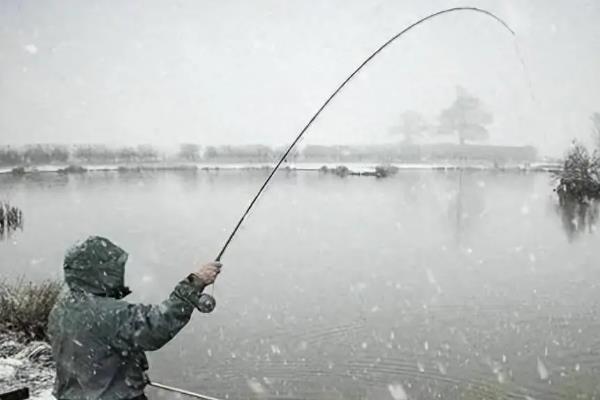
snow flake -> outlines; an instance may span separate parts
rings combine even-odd
[[[271,347],[271,352],[274,354],[281,354],[281,350],[278,345],[272,344]]]
[[[37,54],[38,50],[37,46],[36,46],[33,44],[29,44],[25,46],[24,45],[24,50],[30,54],[33,55]]]
[[[394,400],[407,400],[408,396],[403,386],[399,383],[394,383],[396,384],[392,384],[388,385],[388,389],[391,395]]]
[[[263,385],[257,380],[255,378],[247,379],[247,383],[250,389],[251,390],[256,394],[263,394],[265,393],[265,389]]]
[[[442,375],[446,375],[447,374],[447,370],[445,366],[440,362],[438,362],[440,361],[436,362],[439,371]]]
[[[7,381],[7,382],[11,380],[15,377],[16,373],[16,369],[12,366],[8,365],[0,364],[0,381]]]
[[[545,381],[546,380],[549,378],[549,374],[547,369],[546,367],[540,358],[538,356],[537,361],[537,368],[538,374],[541,380]]]

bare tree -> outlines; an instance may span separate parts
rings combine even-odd
[[[481,141],[489,139],[489,133],[486,128],[493,120],[492,114],[485,110],[480,99],[471,95],[463,88],[457,86],[457,97],[450,107],[442,111],[439,117],[439,123],[438,132],[441,134],[457,135],[461,145],[468,141]]]
[[[421,137],[423,133],[429,129],[429,127],[424,117],[419,113],[415,111],[407,110],[400,115],[400,123],[392,128],[390,133],[393,135],[403,135],[403,142],[408,144],[413,143],[415,139]]]

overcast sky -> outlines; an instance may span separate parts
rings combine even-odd
[[[544,154],[561,154],[573,137],[588,138],[591,133],[590,114],[600,109],[600,2],[596,0],[403,1],[399,0],[318,0],[42,1],[1,0],[0,5],[0,144],[20,144],[32,142],[102,142],[112,144],[152,143],[165,145],[188,141],[204,144],[247,143],[285,144],[290,141],[327,96],[371,51],[411,22],[438,9],[465,4],[483,7],[501,16],[517,33],[516,40],[494,21],[480,14],[464,12],[446,15],[418,27],[384,52],[340,94],[308,133],[304,143],[380,143],[397,139],[389,133],[404,110],[418,111],[434,123],[440,111],[452,102],[457,84],[477,95],[494,115],[490,144],[536,144]],[[515,44],[519,47],[526,69],[520,62]]]

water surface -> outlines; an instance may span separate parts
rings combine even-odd
[[[217,308],[212,315],[196,314],[180,336],[151,356],[151,379],[222,398],[351,399],[518,398],[549,399],[575,398],[579,392],[598,397],[600,295],[598,290],[600,245],[592,229],[575,236],[565,230],[564,218],[557,214],[549,175],[538,173],[403,171],[393,178],[339,177],[314,173],[280,173],[258,203],[224,257],[224,270],[215,289]],[[93,233],[108,236],[131,253],[126,278],[134,292],[129,301],[156,302],[167,296],[172,287],[201,261],[213,260],[242,211],[266,175],[262,172],[233,171],[201,172],[95,173],[76,175],[39,174],[22,177],[0,176],[0,195],[23,210],[25,227],[0,244],[0,265],[2,276],[24,275],[36,279],[60,276],[63,253],[70,244]],[[173,398],[167,394],[150,391],[154,397]]]

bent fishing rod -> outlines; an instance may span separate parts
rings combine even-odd
[[[488,16],[502,25],[511,35],[516,36],[515,32],[511,29],[509,25],[500,18],[491,12],[477,7],[455,7],[436,12],[420,19],[393,36],[365,59],[330,95],[313,116],[309,120],[286,150],[247,207],[223,246],[215,260],[219,262],[245,219],[279,168],[286,159],[292,150],[312,124],[333,99],[346,85],[351,80],[374,58],[383,50],[406,33],[422,23],[441,15],[453,12],[462,11],[471,11],[483,14]]]
[[[491,12],[477,7],[455,7],[436,12],[420,19],[393,36],[372,53],[349,75],[340,84],[312,116],[283,154],[245,210],[227,239],[215,260],[219,262],[241,226],[243,222],[275,174],[286,159],[292,150],[312,124],[333,99],[347,84],[351,80],[374,58],[383,50],[406,33],[424,22],[444,14],[461,11],[470,11],[480,13],[489,17],[502,25],[511,35],[516,36],[515,32],[511,29],[507,23]],[[204,400],[220,400],[213,397],[169,386],[154,382],[149,382],[149,385],[164,390]]]

